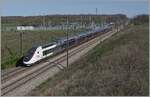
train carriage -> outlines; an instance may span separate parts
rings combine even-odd
[[[24,56],[23,58],[23,62],[26,66],[30,66],[35,63],[50,56],[52,56],[59,52],[60,52],[66,49],[67,45],[70,47],[75,46],[73,45],[79,44],[83,42],[87,41],[97,36],[101,33],[107,32],[113,29],[112,28],[110,25],[108,25],[103,28],[97,28],[91,31],[89,31],[85,33],[81,33],[75,36],[72,36],[67,39],[66,37],[62,39],[60,39],[56,42],[54,42],[44,45],[35,46],[30,49]]]

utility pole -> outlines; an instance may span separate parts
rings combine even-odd
[[[105,23],[106,23],[107,16],[104,15],[103,27],[105,27]]]
[[[96,7],[96,15],[95,22],[97,27],[97,22],[96,24],[97,18],[97,13],[98,9]]]
[[[20,35],[20,54],[22,57],[22,51],[23,53],[22,48],[22,38],[23,34],[22,36],[23,32],[21,30]]]
[[[82,13],[80,17],[81,19],[81,30],[83,28],[83,24],[82,15]]]
[[[96,14],[97,16],[98,9],[96,7]]]
[[[67,32],[66,30],[67,36],[67,69],[68,67],[68,62],[69,64],[68,59],[68,49],[69,45],[68,38],[68,15],[67,18]]]
[[[45,22],[45,18],[43,13],[43,25],[45,31],[46,29]]]

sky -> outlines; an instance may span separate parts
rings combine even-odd
[[[135,16],[139,14],[148,14],[148,0],[1,0],[0,3],[1,4],[0,7],[1,11],[0,12],[1,16],[28,16],[43,15],[62,14],[95,14],[96,12],[96,7],[98,10],[98,14],[125,14],[129,17],[131,17]]]

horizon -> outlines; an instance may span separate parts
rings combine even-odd
[[[136,1],[132,0],[130,1],[126,0],[120,1],[122,0],[100,0],[102,1],[96,0],[78,0],[74,1],[64,0],[60,1],[56,0],[44,0],[41,4],[41,0],[14,0],[13,1],[3,0],[1,8],[2,8],[1,12],[1,16],[37,16],[56,15],[96,15],[96,7],[97,9],[97,15],[108,15],[121,14],[125,15],[129,18],[135,17],[135,16],[143,14],[149,15],[148,10],[148,1],[146,0],[138,0]],[[36,1],[36,3],[34,2]],[[29,7],[26,7],[27,6]]]
[[[67,16],[65,15],[71,16],[75,16],[86,15],[89,16],[87,15],[91,16],[89,15],[93,16],[91,15],[95,16],[93,15],[101,16],[105,16],[118,15],[124,15],[128,18],[133,18],[140,15],[150,15],[148,14],[138,14],[132,17],[129,17],[125,14],[117,13],[119,14],[51,14],[39,15],[35,15],[23,16],[19,15],[21,16],[17,15],[19,16],[0,16],[3,17],[30,17],[43,16]]]

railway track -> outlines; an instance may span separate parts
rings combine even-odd
[[[59,63],[67,59],[66,58],[64,55],[63,57],[62,57],[59,59],[55,60],[55,62],[49,62],[51,63],[49,63],[45,66],[39,69],[38,69],[34,72],[29,75],[27,75],[20,79],[4,87],[2,87],[2,91],[3,90],[5,89],[5,93],[4,90],[2,95],[4,95],[14,89],[25,83],[30,80],[34,78],[40,74],[46,71],[47,70],[48,70],[53,67],[58,65],[55,63],[56,62]],[[76,50],[70,54],[69,53],[69,57],[70,57],[84,49],[85,48],[81,48]]]
[[[49,70],[50,68],[57,67],[62,70],[63,69],[66,67],[58,64],[66,60],[66,56],[65,54],[61,56],[52,61],[48,61],[44,64],[46,65],[41,66],[33,71],[34,72],[28,73],[25,75],[17,79],[12,81],[13,82],[9,82],[10,79],[13,79],[14,75],[18,74],[18,73],[20,74],[22,72],[27,72],[25,71],[29,69],[30,68],[26,69],[28,68],[22,69],[23,68],[18,69],[15,71],[14,72],[12,71],[7,74],[7,77],[4,73],[2,80],[2,95],[6,95],[7,94],[13,90],[14,90],[19,87],[31,80],[37,77],[39,77],[37,76]],[[97,41],[99,41],[99,38],[95,38],[95,39],[90,40],[90,42],[85,43],[77,47],[76,48],[76,49],[69,51],[69,58],[71,58],[71,57],[85,49],[87,47],[93,44]],[[106,33],[103,37],[105,37],[109,35],[111,33]],[[105,38],[103,38],[101,41],[105,40]],[[34,67],[33,65],[32,69]]]
[[[48,63],[47,65],[42,67],[43,68],[40,68],[28,75],[26,75],[23,77],[17,80],[10,84],[8,84],[5,86],[3,87],[2,85],[2,91],[3,89],[2,94],[3,95],[7,94],[7,93],[23,84],[37,76],[42,73],[51,68],[58,65],[56,64],[59,63],[67,59],[66,58],[65,56],[67,55],[65,55],[61,57],[52,62]],[[96,41],[93,41],[89,43],[85,45],[84,45],[81,47],[77,49],[76,49],[73,51],[69,53],[69,57],[70,57],[81,51],[87,47],[88,46],[89,46],[95,42]],[[55,64],[53,63],[58,62]],[[25,70],[27,69],[22,69]],[[51,64],[53,65],[50,65]]]
[[[6,82],[6,81],[12,79],[15,75],[15,77],[19,75],[24,72],[26,72],[30,69],[34,68],[34,67],[43,63],[47,61],[47,60],[42,62],[35,64],[37,65],[32,65],[34,66],[27,68],[29,67],[24,68],[20,67],[18,67],[10,71],[6,72],[1,75],[1,82],[2,84]],[[74,47],[78,46],[80,45],[77,45]],[[60,55],[59,53],[58,55]],[[55,57],[54,55],[53,57]]]
[[[47,61],[48,60],[44,61],[43,61],[34,65],[30,67],[18,67],[10,71],[6,72],[1,75],[1,82],[4,83],[8,80],[9,80],[15,76],[16,78],[17,75],[21,75],[19,74],[25,72],[28,70],[35,67],[36,66],[41,64]],[[55,57],[55,56],[54,55],[54,57]],[[64,57],[64,56],[63,55],[63,57]]]
[[[21,67],[17,67],[11,70],[7,71],[1,73],[1,76],[4,76],[11,75],[13,72],[21,69]]]
[[[24,72],[26,72],[30,69],[34,68],[34,67],[43,63],[47,61],[48,60],[44,61],[43,61],[34,65],[31,67],[21,68],[23,67],[18,67],[8,72],[3,73],[1,76],[1,82],[2,84],[6,82],[6,81],[12,79],[15,75],[15,77],[19,75]],[[59,53],[58,55],[60,55]],[[55,57],[54,55],[53,57]],[[64,56],[63,55],[63,57],[64,57]]]
[[[18,67],[19,68],[15,69],[14,70],[3,75],[2,74],[1,81],[2,84],[8,80],[14,77],[14,74],[16,77],[18,73],[19,74],[27,69],[28,68],[24,68]]]

